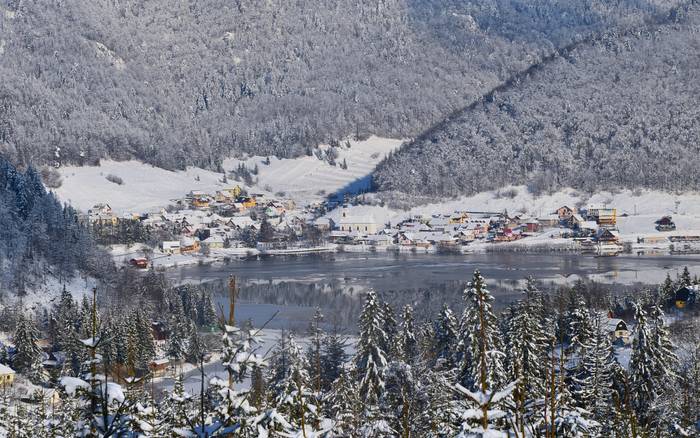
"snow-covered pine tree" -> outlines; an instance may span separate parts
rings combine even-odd
[[[648,421],[652,406],[661,388],[665,372],[659,369],[659,365],[657,361],[655,341],[651,328],[648,323],[646,311],[640,305],[635,304],[635,315],[636,325],[629,367],[630,379],[629,383],[633,401],[633,405],[638,418],[644,422]]]
[[[506,368],[509,381],[517,381],[513,394],[513,416],[512,421],[517,432],[524,436],[528,425],[540,421],[535,419],[542,411],[546,377],[545,366],[547,359],[547,352],[551,343],[551,336],[542,324],[542,320],[538,313],[538,307],[531,294],[526,292],[526,298],[511,308],[512,312],[506,322],[505,342],[506,346]],[[534,286],[528,283],[528,288]]]
[[[218,321],[218,318],[211,298],[211,294],[203,290],[200,300],[200,305],[198,309],[199,323],[202,326],[208,327],[212,327],[216,325]]]
[[[15,370],[28,378],[35,383],[40,383],[45,381],[47,377],[42,364],[42,352],[40,347],[38,346],[39,334],[32,319],[20,314],[17,322],[17,326],[13,337],[13,341],[15,345],[15,353],[12,360],[12,364]]]
[[[168,325],[170,333],[165,348],[167,357],[175,361],[180,361],[184,359],[187,353],[187,340],[189,333],[189,326],[188,321],[182,309],[182,302],[178,299],[174,299],[172,306],[172,313],[168,319]]]
[[[363,421],[364,409],[364,404],[361,395],[358,391],[358,383],[344,372],[333,382],[329,396],[328,411],[329,417],[334,419],[334,423],[333,432],[340,437],[354,437],[359,436],[361,426]]]
[[[681,287],[691,286],[692,284],[692,278],[690,274],[689,270],[687,266],[685,266],[680,277],[678,286]]]
[[[140,352],[138,360],[141,369],[146,370],[148,369],[148,364],[156,357],[156,350],[151,321],[143,309],[140,308],[136,310],[134,323],[137,328],[137,339],[140,346]]]
[[[664,305],[670,305],[674,302],[676,289],[673,280],[668,272],[664,282],[660,287],[659,294],[662,301]]]
[[[454,385],[454,374],[453,370],[447,371],[436,371],[430,367],[422,371],[422,387],[426,394],[427,404],[423,410],[417,417],[416,423],[419,423],[423,431],[423,435],[418,435],[432,438],[439,438],[456,436],[459,431],[461,411],[456,409],[453,389]]]
[[[504,354],[502,350],[501,337],[497,319],[492,310],[493,298],[488,290],[484,279],[479,272],[475,271],[472,279],[464,293],[465,309],[460,322],[459,349],[461,357],[459,368],[459,381],[467,388],[473,388],[483,393],[496,391],[505,382]]]
[[[280,353],[278,357],[284,357],[284,363],[279,360],[280,369],[274,370],[273,374],[277,380],[272,382],[275,393],[275,402],[276,410],[283,415],[291,426],[292,430],[297,432],[298,437],[308,434],[313,436],[321,430],[321,420],[319,407],[315,404],[317,400],[312,388],[312,382],[307,370],[309,366],[303,351],[297,343],[291,333],[287,333],[285,342],[278,345],[286,351]],[[275,361],[272,366],[274,369]]]
[[[176,377],[173,390],[166,394],[160,404],[160,414],[163,418],[163,422],[172,433],[182,430],[186,430],[192,422],[195,415],[194,408],[192,404],[192,396],[184,390],[184,376],[181,374]]]
[[[398,325],[393,307],[387,302],[382,302],[382,311],[384,324],[383,331],[384,331],[387,343],[383,347],[383,348],[387,355],[387,362],[394,360],[398,354],[398,349],[399,331]]]
[[[319,307],[317,307],[310,322],[307,334],[309,338],[309,345],[307,351],[307,362],[309,366],[308,370],[314,391],[317,393],[317,397],[320,398],[323,385],[323,371],[322,362],[324,333],[321,325],[324,318]]]
[[[336,331],[325,335],[323,341],[321,356],[322,380],[322,389],[326,391],[330,390],[334,383],[341,375],[348,359],[348,355],[345,350],[347,346],[347,339]]]
[[[396,432],[396,436],[404,437],[421,436],[425,429],[424,424],[414,420],[427,408],[427,396],[418,377],[415,373],[416,369],[400,360],[389,362],[385,373],[386,379],[386,386],[384,400],[386,407],[384,416],[392,431]]]
[[[195,364],[199,363],[201,356],[204,352],[202,344],[202,340],[197,332],[196,326],[194,322],[190,320],[188,330],[188,337],[187,348],[185,356],[186,360],[190,363]]]
[[[369,290],[366,296],[359,323],[360,334],[356,347],[356,352],[353,361],[356,378],[359,383],[358,390],[365,403],[368,410],[376,408],[383,395],[384,389],[384,370],[387,364],[387,354],[384,348],[389,342],[384,331],[385,324],[382,306],[373,290]]]
[[[80,339],[84,339],[92,337],[92,312],[92,304],[87,294],[84,293],[79,312],[79,320],[78,324],[80,328],[79,333]],[[98,317],[97,325],[99,328],[100,324],[99,317],[99,313],[97,313],[97,319]]]
[[[415,330],[415,323],[413,315],[413,310],[410,305],[406,305],[403,309],[401,317],[400,331],[398,342],[399,359],[409,365],[414,366],[419,359],[420,354],[418,341]]]
[[[187,344],[188,328],[184,319],[184,315],[181,314],[173,317],[169,325],[170,331],[166,346],[166,356],[175,361],[179,361],[185,358],[187,351]]]
[[[593,337],[589,341],[585,356],[581,358],[580,373],[573,377],[572,394],[577,406],[584,409],[592,414],[591,418],[601,425],[602,429],[595,433],[612,433],[610,409],[613,404],[613,383],[615,368],[619,366],[608,334],[605,330],[601,316],[597,315],[593,321]]]
[[[453,368],[457,354],[458,344],[457,321],[453,313],[447,304],[443,304],[442,308],[436,320],[434,321],[432,330],[434,338],[431,354],[432,358],[431,365],[439,369],[447,370]]]

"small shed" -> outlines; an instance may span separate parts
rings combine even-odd
[[[2,388],[10,386],[14,383],[15,375],[16,374],[14,370],[8,366],[0,364],[0,388]]]
[[[153,360],[149,364],[149,368],[152,373],[154,377],[159,377],[165,375],[168,369],[170,364],[170,360],[166,358],[161,358]]]

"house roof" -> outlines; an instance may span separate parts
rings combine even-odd
[[[352,224],[375,224],[377,223],[372,216],[347,216],[340,218],[337,224],[341,225]]]
[[[8,366],[1,364],[0,365],[0,375],[16,374],[15,373],[15,371],[11,368]]]
[[[620,323],[624,323],[625,327],[628,325],[622,319],[616,318],[607,318],[602,321],[603,323],[603,327],[608,331],[615,331]]]
[[[221,236],[217,235],[212,235],[202,242],[210,244],[211,243],[222,243],[225,241],[224,240]]]
[[[598,224],[594,221],[584,221],[579,224],[579,228],[586,229],[594,230],[598,230]]]

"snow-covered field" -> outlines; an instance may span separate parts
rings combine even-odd
[[[217,190],[234,185],[244,185],[231,179],[226,183],[222,182],[223,174],[197,168],[189,168],[184,171],[169,171],[136,161],[126,161],[120,162],[104,160],[99,167],[83,167],[69,166],[58,169],[64,183],[54,191],[61,199],[70,203],[79,210],[86,211],[97,203],[107,202],[116,213],[144,212],[171,204],[173,199],[179,199],[192,190],[201,190],[212,194]],[[224,162],[224,170],[229,171],[236,169],[242,162],[251,170],[257,165],[259,170],[256,183],[249,190],[266,194],[284,192],[285,196],[302,205],[324,199],[326,195],[347,188],[354,190],[369,187],[369,175],[378,163],[392,150],[400,146],[401,140],[372,137],[365,141],[351,143],[350,149],[340,148],[336,167],[313,156],[293,159],[280,159],[271,157],[269,165],[264,164],[266,157],[255,156],[244,159],[229,159]],[[108,174],[122,178],[123,184],[119,185],[107,180]],[[344,160],[348,169],[340,168]]]
[[[97,203],[108,203],[116,213],[142,212],[166,206],[174,199],[183,198],[190,190],[200,190],[214,192],[223,187],[228,187],[232,185],[222,183],[222,174],[196,168],[189,168],[184,171],[173,172],[158,168],[136,161],[103,161],[99,167],[76,167],[70,166],[59,169],[63,182],[55,192],[61,199],[68,202],[76,208],[85,212]],[[123,180],[123,184],[119,185],[107,180],[107,175],[115,175]]]
[[[307,203],[319,200],[330,194],[340,191],[356,192],[370,187],[370,175],[376,166],[387,154],[401,145],[402,140],[373,137],[363,141],[350,141],[350,148],[340,147],[335,167],[313,156],[290,159],[280,159],[270,156],[270,165],[265,164],[267,157],[255,156],[242,160],[226,160],[223,165],[227,169],[235,169],[241,162],[250,169],[258,167],[257,182],[256,186],[274,193],[283,192],[297,202]],[[347,170],[340,167],[344,161],[347,165]]]

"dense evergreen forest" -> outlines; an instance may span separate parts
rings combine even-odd
[[[453,196],[494,189],[510,184],[526,184],[535,192],[567,186],[587,190],[643,187],[670,190],[682,190],[700,187],[697,169],[699,165],[700,115],[695,101],[698,94],[700,12],[694,4],[676,9],[659,23],[647,24],[632,31],[610,31],[581,44],[575,44],[535,68],[531,69],[421,135],[381,163],[373,178],[377,190],[402,192],[414,195],[436,195]]]
[[[51,277],[64,281],[71,278],[79,272],[101,278],[113,265],[108,255],[96,247],[86,226],[79,221],[76,211],[69,206],[61,204],[52,193],[47,192],[42,183],[40,174],[31,166],[24,172],[20,171],[0,155],[0,299],[6,291],[15,291],[21,294],[32,289],[35,284]]]
[[[353,135],[360,138],[370,134],[410,138],[552,52],[556,48],[605,29],[633,28],[657,16],[667,14],[679,1],[617,0],[480,0],[474,3],[452,0],[348,0],[322,1],[252,0],[146,1],[138,0],[52,1],[0,0],[0,153],[19,164],[93,164],[105,157],[120,159],[134,157],[169,169],[191,164],[218,169],[222,158],[238,151],[289,156],[309,153],[315,145]],[[430,163],[425,163],[425,173],[433,172]],[[380,187],[392,187],[380,177]],[[566,80],[556,76],[554,84]]]
[[[164,289],[163,308],[148,307],[147,300],[114,306],[94,315],[90,298],[76,303],[67,292],[44,316],[19,313],[16,318],[12,349],[0,350],[0,363],[9,363],[39,387],[58,388],[62,403],[49,403],[46,392],[37,391],[18,404],[11,390],[0,394],[0,436],[274,437],[354,438],[423,437],[495,438],[528,437],[599,437],[624,438],[698,436],[700,356],[697,344],[697,320],[690,311],[670,325],[664,312],[672,307],[676,289],[695,286],[687,270],[674,281],[669,277],[655,290],[638,291],[620,302],[611,297],[607,305],[591,301],[586,283],[544,292],[529,278],[519,300],[498,314],[492,307],[493,298],[478,271],[464,289],[460,305],[442,308],[425,319],[416,317],[413,306],[393,307],[372,290],[364,294],[357,335],[351,339],[327,330],[323,314],[315,312],[302,341],[289,332],[281,332],[274,347],[262,345],[259,328],[219,320],[216,343],[207,345],[201,328],[211,327],[216,318],[209,295],[194,286]],[[173,388],[160,395],[154,391],[148,364],[162,350],[175,363],[191,362],[203,368],[177,377]],[[47,373],[42,367],[38,340],[47,332],[51,350],[67,353],[66,364]],[[611,335],[609,311],[633,324],[631,345]],[[159,315],[169,336],[164,347],[155,345],[148,314]],[[218,351],[215,362],[204,367],[206,355]],[[216,376],[207,374],[217,367],[221,372]],[[157,273],[150,282],[159,283]]]

